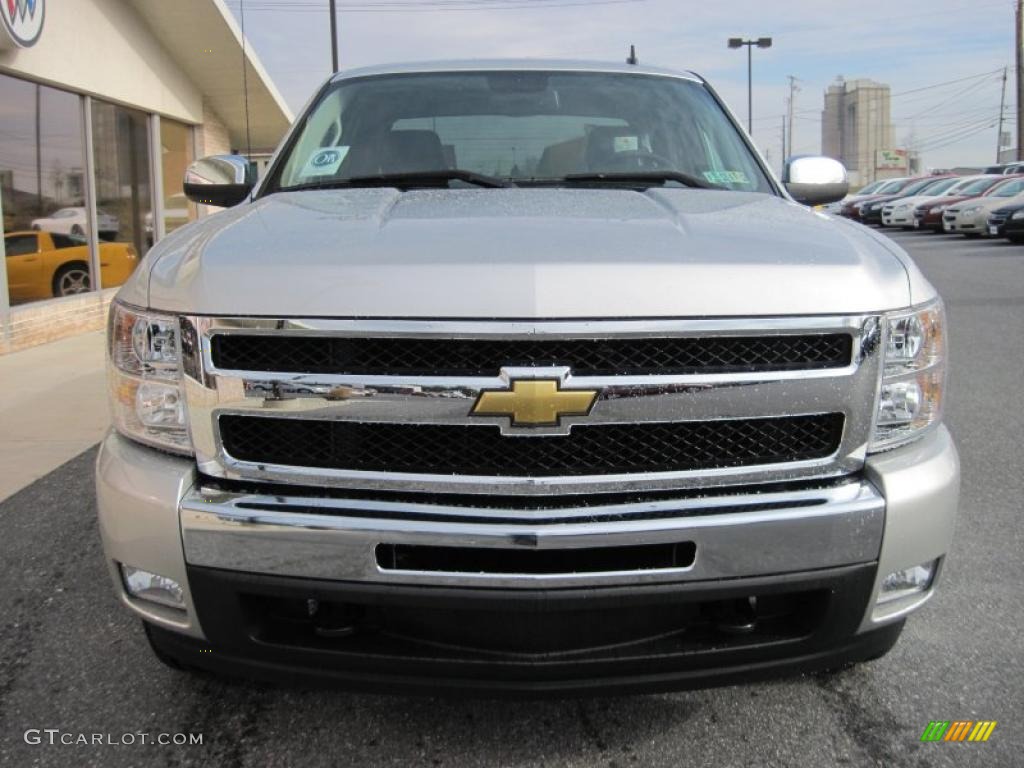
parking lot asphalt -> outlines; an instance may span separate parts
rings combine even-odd
[[[891,237],[908,249],[945,298],[950,320],[952,371],[947,419],[962,451],[963,493],[955,540],[938,596],[908,623],[900,642],[885,658],[838,673],[678,694],[542,702],[429,699],[281,689],[172,672],[151,656],[139,625],[113,598],[102,558],[94,510],[92,466],[96,450],[89,450],[0,504],[0,626],[0,766],[214,766],[619,766],[1024,766],[1024,554],[1022,437],[1024,426],[1024,247],[941,235],[897,233]],[[55,729],[76,735],[201,732],[204,744],[185,746],[71,744],[26,744],[28,729]],[[930,720],[998,720],[989,743],[920,743],[920,735]]]

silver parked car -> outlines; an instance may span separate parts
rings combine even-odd
[[[266,176],[254,187],[244,158],[201,159],[188,172],[184,190],[194,202],[235,207],[185,226],[159,241],[113,304],[108,353],[115,427],[96,463],[100,527],[116,594],[141,619],[156,655],[171,665],[378,689],[506,691],[542,694],[680,688],[837,666],[881,656],[895,643],[906,618],[933,595],[951,539],[958,498],[958,454],[941,418],[947,368],[941,299],[904,251],[875,232],[809,208],[843,198],[847,185],[843,166],[826,158],[795,158],[777,181],[710,85],[695,74],[634,65],[525,61],[486,61],[371,68],[330,77],[288,134]]]

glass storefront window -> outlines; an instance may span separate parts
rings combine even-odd
[[[80,96],[0,74],[0,205],[3,211],[3,230],[8,291],[11,305],[89,291],[92,284],[87,241],[89,222],[85,206],[85,165]]]
[[[98,228],[100,239],[131,247],[141,258],[150,247],[146,232],[146,223],[151,214],[152,191],[150,173],[148,117],[145,113],[94,99],[92,103],[92,121]],[[104,277],[103,286],[109,287],[120,283],[109,283]]]
[[[162,160],[164,232],[168,234],[183,225],[196,218],[196,206],[184,197],[183,182],[185,171],[194,158],[191,127],[164,117],[160,121],[160,133]],[[146,228],[148,241],[152,245],[153,238],[152,217],[148,218]]]

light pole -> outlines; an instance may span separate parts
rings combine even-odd
[[[332,74],[338,71],[337,23],[337,19],[336,0],[329,0],[330,25],[332,64]]]
[[[748,50],[748,132],[752,137],[752,48],[755,46],[759,48],[770,48],[772,44],[772,37],[761,37],[756,39],[746,40],[739,38],[728,38],[728,47],[732,49],[737,49],[746,46]]]

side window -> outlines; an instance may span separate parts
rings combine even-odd
[[[55,248],[58,249],[81,246],[86,244],[85,240],[80,238],[76,238],[66,235],[55,233],[50,233],[51,239]]]
[[[5,238],[5,248],[6,256],[16,256],[29,254],[37,252],[38,248],[37,239],[37,235],[31,234],[29,235],[13,235]]]

